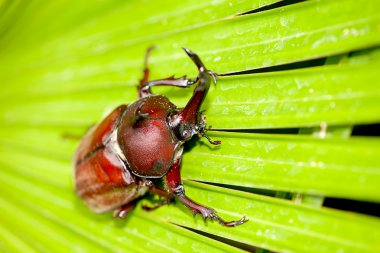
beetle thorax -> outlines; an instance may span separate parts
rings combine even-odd
[[[133,174],[140,177],[151,178],[159,178],[166,174],[175,159],[182,146],[182,142],[176,139],[168,123],[168,117],[172,112],[176,110],[175,106],[165,97],[160,95],[152,95],[140,99],[129,105],[122,116],[120,123],[118,127],[117,140],[119,146],[124,156],[124,160]]]

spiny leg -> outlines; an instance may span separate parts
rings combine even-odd
[[[232,227],[240,225],[248,221],[244,215],[240,220],[236,221],[226,221],[216,214],[217,213],[213,209],[195,202],[186,196],[184,188],[181,182],[180,171],[181,163],[180,159],[174,163],[165,177],[166,183],[171,192],[176,196],[179,201],[192,211],[194,215],[201,214],[204,219],[205,220],[209,219],[218,221],[222,226]]]
[[[169,203],[173,202],[174,198],[173,194],[162,189],[154,185],[152,181],[148,180],[146,180],[145,183],[145,185],[149,187],[149,192],[154,195],[157,195],[163,198],[165,198],[154,205],[153,206],[149,206],[143,205],[142,208],[147,211],[151,211],[156,209],[164,205],[171,204]]]
[[[218,221],[220,224],[228,227],[232,227],[240,225],[246,222],[247,220],[245,216],[243,216],[240,220],[236,221],[226,221],[216,214],[215,210],[206,206],[204,206],[192,200],[185,195],[184,189],[185,188],[181,185],[175,189],[174,190],[175,194],[180,201],[181,202],[192,211],[194,215],[199,214],[197,213],[201,214],[204,219],[205,220],[209,219]]]
[[[170,199],[166,199],[162,200],[161,201],[157,203],[152,206],[143,205],[142,208],[147,211],[152,211],[162,206],[170,204],[173,200],[171,197]]]
[[[139,84],[137,87],[140,99],[142,97],[148,96],[147,95],[149,94],[145,94],[145,91],[143,91],[144,84],[149,81],[149,72],[148,61],[150,53],[155,47],[153,45],[146,50],[144,62],[144,67],[142,80],[141,78]]]
[[[145,97],[152,94],[151,89],[152,86],[167,86],[184,87],[188,87],[194,84],[198,81],[198,78],[197,78],[193,80],[188,79],[184,76],[179,78],[174,78],[174,76],[173,76],[166,78],[157,80],[149,81],[149,75],[148,60],[150,52],[155,48],[151,47],[147,49],[145,57],[144,66],[143,76],[137,88],[138,90],[139,96],[140,98]]]

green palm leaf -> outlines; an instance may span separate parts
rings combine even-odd
[[[364,124],[380,123],[380,82],[378,76],[380,65],[380,1],[374,0],[359,3],[353,0],[265,1],[134,0],[128,1],[6,1],[0,1],[0,80],[3,87],[0,92],[0,250],[6,252],[237,252],[245,251],[308,252],[376,252],[380,250],[378,241],[380,221],[373,210],[363,208],[356,212],[344,211],[342,206],[322,206],[324,197],[345,199],[355,204],[368,202],[377,207],[379,201],[380,163],[378,159],[380,139],[369,132],[360,137],[351,135],[352,130]],[[222,74],[216,86],[211,88],[204,105],[208,121],[215,131],[209,132],[211,139],[222,139],[222,146],[214,147],[203,140],[190,142],[184,155],[182,174],[188,195],[195,200],[215,208],[220,215],[231,220],[247,215],[249,222],[236,228],[226,228],[193,215],[178,203],[145,213],[139,205],[125,220],[114,220],[111,214],[93,214],[73,192],[72,156],[80,140],[72,136],[82,136],[91,125],[99,121],[117,105],[130,102],[137,98],[136,87],[141,74],[145,49],[152,45],[158,46],[151,56],[152,79],[196,73],[196,69],[179,47],[186,46],[198,53],[208,68]],[[159,87],[153,91],[168,96],[177,106],[183,106],[192,94],[190,89]]]

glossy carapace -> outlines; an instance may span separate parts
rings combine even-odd
[[[207,94],[211,81],[216,81],[216,75],[205,67],[197,55],[184,47],[185,51],[198,68],[199,74],[195,79],[179,78],[170,77],[165,79],[149,81],[149,73],[147,61],[150,49],[146,53],[144,74],[142,79],[137,87],[139,99],[128,105],[121,105],[112,112],[100,123],[92,128],[82,140],[75,155],[75,185],[77,194],[81,197],[90,208],[96,212],[114,211],[114,216],[124,218],[142,197],[148,194],[156,194],[162,197],[162,201],[152,207],[144,207],[144,209],[150,210],[175,200],[181,202],[195,214],[201,214],[204,219],[215,220],[225,226],[234,226],[239,225],[247,221],[244,217],[237,221],[224,221],[213,209],[197,203],[186,196],[181,180],[180,171],[183,145],[195,135],[206,137],[213,145],[219,145],[220,141],[211,141],[205,133],[206,127],[205,118],[199,110]],[[153,94],[150,87],[160,85],[182,87],[195,86],[192,97],[184,108],[178,108],[164,96]]]

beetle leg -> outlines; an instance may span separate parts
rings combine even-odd
[[[173,200],[173,198],[167,198],[163,200],[152,206],[143,205],[142,208],[147,211],[151,211],[156,209],[164,205],[170,204]]]
[[[149,77],[148,59],[151,51],[156,47],[152,46],[146,50],[145,58],[144,63],[144,65],[143,76],[137,88],[139,93],[140,98],[145,96],[149,94],[143,94],[142,90],[146,82],[148,81]]]
[[[201,214],[204,220],[210,219],[211,220],[215,220],[219,222],[222,226],[232,227],[240,225],[248,221],[244,215],[240,220],[234,221],[226,221],[216,214],[215,210],[213,209],[195,202],[186,196],[185,193],[184,187],[181,182],[180,171],[181,163],[181,159],[178,159],[172,166],[165,177],[166,182],[167,186],[172,193],[176,196],[179,201],[192,211],[194,215]]]
[[[196,83],[197,82],[197,78],[193,80],[189,79],[187,79],[185,75],[179,78],[174,78],[174,76],[173,76],[163,79],[162,79],[150,81],[143,83],[140,82],[140,84],[138,88],[140,97],[144,97],[153,94],[151,91],[151,87],[154,86],[172,86],[185,88],[190,86]]]
[[[149,81],[149,75],[148,60],[150,52],[154,49],[154,46],[152,46],[147,49],[145,57],[144,65],[143,76],[137,88],[139,93],[139,98],[145,97],[152,94],[151,89],[149,89],[153,86],[169,86],[182,87],[186,87],[190,86],[194,84],[198,81],[198,78],[194,79],[195,80],[186,79],[186,76],[185,76],[178,78],[174,78],[174,76],[169,77],[164,79]]]
[[[125,219],[126,215],[134,208],[137,202],[137,201],[134,200],[122,206],[117,209],[115,209],[113,213],[113,217],[118,218]]]
[[[165,199],[152,206],[149,206],[143,205],[142,208],[147,211],[151,211],[156,209],[161,206],[168,204],[169,204],[174,200],[173,198],[173,194],[162,189],[156,186],[155,186],[153,182],[149,180],[147,180],[143,183],[148,187],[149,187],[149,192],[154,195],[159,195],[159,196],[164,198]]]
[[[145,179],[144,184],[146,186],[149,188],[149,192],[154,195],[158,195],[162,197],[169,198],[173,197],[172,196],[172,194],[156,186],[151,180]]]

